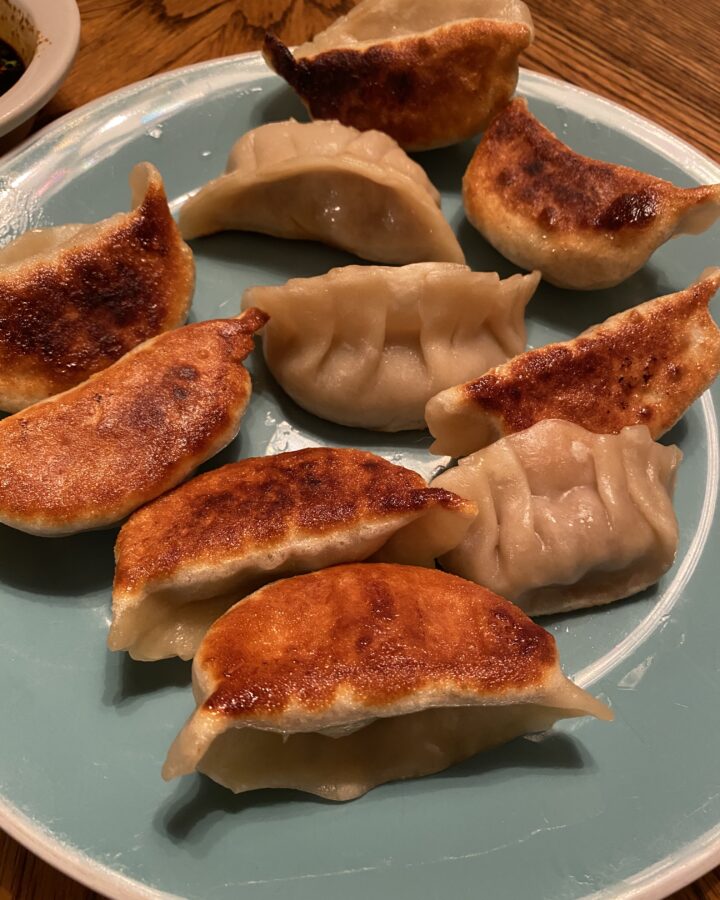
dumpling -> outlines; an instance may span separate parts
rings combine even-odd
[[[496,273],[477,273],[460,264],[424,263],[399,268],[354,266],[334,270],[321,277],[291,280],[284,286],[251,288],[245,293],[242,306],[262,308],[271,318],[263,333],[263,350],[270,370],[284,390],[303,408],[334,423],[386,431],[424,428],[424,406],[436,392],[481,373],[523,351],[525,344],[524,310],[540,279],[540,273],[501,280]]]
[[[518,56],[533,40],[533,26],[528,6],[519,0],[365,0],[293,53],[275,37],[267,34],[263,53],[267,63],[295,89],[315,119],[335,119],[363,130],[376,128],[391,135],[405,148],[419,150],[456,143],[482,130],[495,113],[507,103],[514,92],[518,76]]]
[[[509,436],[468,457],[436,478],[431,485],[451,490],[476,502],[480,511],[460,544],[439,559],[444,569],[481,584],[511,600],[532,616],[561,612],[610,602],[632,595],[655,583],[672,566],[678,543],[678,528],[672,503],[675,474],[682,455],[678,449],[654,443],[645,425],[630,426],[615,435],[597,435],[567,421],[545,420],[524,431]]]
[[[402,264],[421,261],[465,262],[463,254],[454,233],[440,211],[440,196],[421,167],[410,159],[391,137],[376,131],[361,132],[335,122],[298,123],[292,120],[260,126],[246,134],[234,144],[225,174],[207,184],[181,207],[179,222],[184,238],[190,239],[228,229],[255,231],[283,238],[315,240],[339,247],[370,261]]]
[[[498,115],[484,134],[463,179],[463,198],[468,219],[493,246],[508,259],[525,269],[540,269],[547,281],[559,287],[588,290],[615,286],[640,269],[655,250],[673,236],[704,232],[720,215],[720,184],[684,189],[663,180],[629,168],[584,157],[572,151],[532,116],[524,99],[516,99]]]
[[[210,628],[193,662],[193,685],[197,708],[172,745],[162,771],[166,780],[198,770],[237,793],[267,787],[300,789],[332,800],[350,800],[383,782],[433,773],[521,734],[549,729],[558,719],[588,715],[611,720],[609,708],[569,681],[560,670],[554,639],[510,603],[483,588],[434,569],[363,563],[336,567],[270,584],[233,607]]]
[[[184,243],[170,213],[159,171],[146,162],[136,165],[130,175],[133,209],[95,224],[74,224],[29,231],[0,250],[0,409],[13,412],[76,385],[111,364],[140,342],[185,322],[194,289],[194,261],[189,247]]]
[[[596,433],[617,433],[627,425],[646,424],[655,439],[665,433],[712,382],[720,369],[720,331],[709,313],[708,304],[720,285],[720,267],[704,274],[700,280],[683,291],[657,298],[608,318],[605,322],[590,328],[573,340],[551,344],[526,352],[473,381],[446,390],[431,399],[426,408],[426,422],[435,439],[431,452],[463,457],[501,437],[521,430],[550,417],[568,420]]]
[[[201,322],[159,335],[135,348],[114,364],[73,389],[32,406],[0,422],[0,522],[30,534],[57,536],[108,526],[182,481],[193,469],[218,452],[235,437],[250,396],[250,377],[241,363],[253,348],[253,335],[267,319],[259,310],[250,310],[237,318]]]
[[[266,457],[245,459],[199,476],[136,512],[124,525],[117,540],[112,623],[108,642],[112,650],[128,650],[135,659],[152,660],[174,655],[191,658],[208,626],[242,596],[279,577],[364,559],[378,553],[383,560],[432,566],[436,557],[460,542],[477,510],[475,505],[443,490],[430,490],[421,476],[365,451],[346,449],[313,448]]]

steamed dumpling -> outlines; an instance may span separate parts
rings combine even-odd
[[[113,619],[108,642],[112,650],[128,650],[135,659],[152,660],[174,655],[191,658],[209,625],[243,595],[272,579],[380,554],[383,560],[434,566],[434,558],[458,544],[476,512],[474,504],[443,490],[431,490],[419,475],[364,451],[346,449],[314,448],[267,457],[245,459],[197,477],[136,512],[121,529],[115,549],[116,570],[113,588]]]
[[[182,206],[179,222],[186,240],[228,229],[254,231],[284,238],[322,241],[372,261],[402,264],[421,261],[464,262],[463,254],[455,236],[440,209],[440,196],[421,167],[407,156],[391,137],[376,131],[361,132],[335,122],[299,123],[291,120],[261,126],[245,134],[232,148],[226,174],[207,184]]]
[[[426,422],[436,440],[431,449],[435,453],[463,457],[501,437],[521,430],[550,417],[568,420],[596,433],[617,433],[627,425],[646,424],[655,439],[665,433],[712,382],[720,369],[720,331],[709,313],[708,304],[720,285],[720,267],[706,272],[697,283],[680,292],[660,297],[618,314],[587,330],[573,340],[548,345],[526,352],[473,381],[446,390],[431,399],[426,408]]]
[[[0,410],[13,412],[72,387],[111,364],[136,345],[157,334],[182,324],[187,315],[194,287],[194,261],[189,247],[184,243],[170,213],[160,173],[147,162],[136,165],[130,175],[133,209],[94,224],[71,224],[28,231],[0,250]]]
[[[417,150],[453,144],[479,132],[513,95],[518,77],[518,56],[533,40],[533,25],[528,7],[520,0],[365,0],[293,53],[278,39],[267,34],[263,53],[268,64],[293,86],[315,119],[335,119],[363,130],[376,128],[393,136],[404,148]]]
[[[555,640],[510,603],[474,584],[436,570],[361,562],[273,583],[237,604],[210,628],[193,662],[193,687],[198,707],[171,746],[162,774],[167,780],[197,769],[237,793],[265,787],[297,788],[332,800],[352,800],[382,782],[430,774],[524,733],[546,730],[558,719],[588,715],[611,720],[608,708],[569,681],[560,670]]]
[[[34,405],[0,422],[0,522],[20,530],[43,536],[56,536],[109,526],[186,478],[197,466],[217,453],[235,437],[250,396],[250,378],[242,362],[253,348],[253,335],[267,319],[259,310],[249,310],[240,317],[191,324],[148,340],[111,366],[75,388]]]
[[[350,266],[316,278],[294,279],[282,286],[250,288],[243,297],[243,307],[256,306],[269,314],[270,320],[263,332],[263,349],[269,368],[283,389],[304,409],[338,424],[388,431],[423,428],[425,403],[438,391],[484,372],[523,351],[525,344],[524,310],[539,281],[540,273],[501,280],[496,273],[476,273],[461,265],[427,262],[399,268]]]
[[[451,490],[476,502],[480,511],[460,544],[441,558],[442,567],[505,596],[533,616],[604,604],[632,595],[655,583],[672,566],[678,543],[678,528],[672,503],[675,474],[682,455],[678,449],[653,442],[645,425],[627,427],[616,435],[599,435],[562,420],[545,420],[520,433],[511,435],[464,459],[434,480],[432,486]]]
[[[639,171],[581,156],[567,147],[530,114],[525,100],[516,99],[494,119],[478,146],[463,180],[463,196],[468,219],[501,254],[525,269],[540,269],[545,280],[561,288],[592,289],[614,287],[641,268],[659,245],[679,234],[697,234],[709,228],[720,215],[720,184],[685,189]]]

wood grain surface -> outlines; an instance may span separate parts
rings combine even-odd
[[[521,61],[524,65],[585,87],[650,117],[720,162],[720,53],[717,36],[720,32],[720,1],[698,0],[677,4],[659,0],[589,0],[573,3],[566,0],[528,0],[537,28],[536,41]],[[172,68],[258,48],[267,28],[291,44],[303,41],[354,5],[353,0],[78,0],[83,22],[81,45],[74,67],[58,95],[39,116],[37,127],[112,90]],[[99,896],[57,872],[0,832],[0,900],[90,900]],[[720,868],[672,896],[674,900],[720,900]]]

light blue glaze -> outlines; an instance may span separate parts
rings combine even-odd
[[[643,897],[660,896],[714,860],[706,833],[720,822],[718,691],[720,684],[718,523],[713,521],[718,448],[713,401],[708,394],[669,435],[685,453],[676,489],[681,541],[677,564],[656,589],[608,608],[545,621],[558,640],[565,669],[614,706],[615,724],[576,719],[541,742],[521,740],[425,780],[387,785],[352,803],[339,805],[284,791],[234,796],[200,776],[165,785],[159,771],[168,746],[192,708],[188,663],[140,664],[106,650],[114,531],[46,541],[0,527],[0,797],[0,823],[79,878],[117,896],[141,895],[142,888],[115,880],[99,864],[148,886],[186,897],[315,900],[377,897],[569,900],[595,893],[623,896],[636,876]],[[161,77],[121,92],[65,119],[1,166],[0,228],[3,237],[37,224],[99,219],[128,206],[127,174],[134,163],[148,159],[161,169],[170,196],[176,199],[222,171],[232,141],[252,126],[304,112],[288,90],[254,57],[225,60]],[[688,184],[720,179],[717,168],[659,130],[594,97],[525,72],[520,85],[540,119],[578,150]],[[236,314],[244,287],[317,273],[355,259],[319,245],[234,233],[195,241],[198,281],[192,319]],[[618,310],[688,284],[705,267],[720,262],[718,226],[701,237],[677,239],[662,248],[642,271],[617,290],[572,295],[543,285],[529,307],[529,341],[534,345],[571,336]],[[239,438],[210,464],[313,444],[365,447],[429,474],[437,465],[423,433],[387,436],[334,427],[304,413],[278,391],[256,354],[251,362],[255,392]],[[473,144],[418,156],[443,194],[443,206],[474,268],[516,272],[464,221],[458,189]],[[676,853],[668,872],[637,874]]]

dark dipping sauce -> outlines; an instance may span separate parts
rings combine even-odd
[[[25,64],[19,55],[12,46],[0,38],[0,97],[15,85],[25,71]]]

